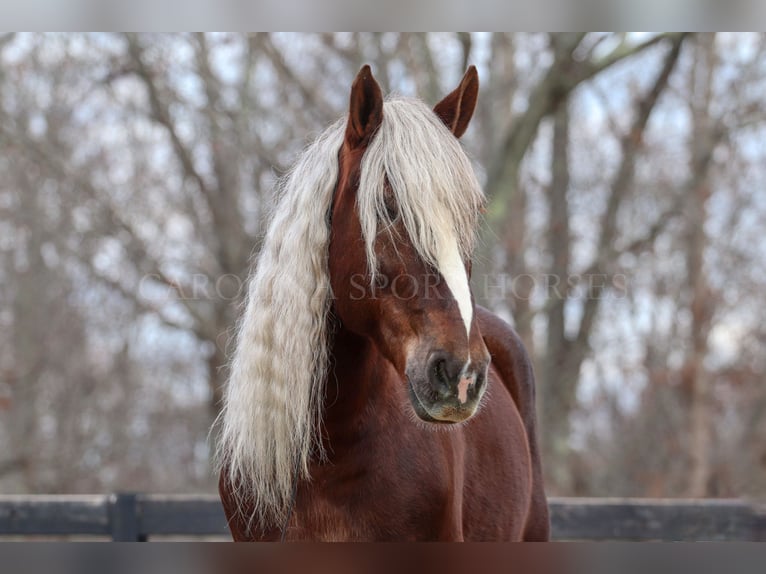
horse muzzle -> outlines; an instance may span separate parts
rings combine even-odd
[[[436,423],[459,423],[467,420],[477,412],[482,397],[486,389],[487,375],[489,360],[477,362],[461,360],[454,356],[442,351],[433,351],[420,368],[408,368],[409,395],[414,410],[421,420]]]

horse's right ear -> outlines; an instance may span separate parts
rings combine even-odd
[[[460,138],[466,130],[473,114],[477,101],[479,86],[479,80],[476,67],[471,65],[466,72],[458,87],[435,106],[434,111],[442,120],[455,137]]]
[[[350,97],[349,115],[345,137],[346,141],[352,148],[357,147],[368,142],[382,122],[383,106],[383,99],[380,87],[373,76],[369,64],[361,68],[352,85]]]

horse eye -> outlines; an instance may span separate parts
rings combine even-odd
[[[386,211],[387,216],[390,221],[392,221],[396,219],[398,215],[398,211],[397,206],[395,200],[392,195],[388,194],[384,197],[384,204]]]

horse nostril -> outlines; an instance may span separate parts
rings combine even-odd
[[[464,362],[444,352],[435,352],[428,361],[428,377],[434,389],[447,398],[455,394],[464,365]]]
[[[448,377],[446,371],[446,361],[443,359],[439,359],[435,361],[434,368],[434,379],[444,384],[448,384]]]
[[[485,374],[486,370],[482,369],[477,372],[474,385],[474,392],[479,393],[486,382],[486,378]]]
[[[435,391],[446,394],[450,393],[451,386],[447,358],[443,353],[437,352],[432,355],[428,363],[428,378]]]

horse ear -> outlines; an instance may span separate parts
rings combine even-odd
[[[356,147],[365,142],[373,135],[382,122],[383,104],[382,92],[379,85],[373,76],[369,64],[361,68],[352,85],[350,97],[349,115],[345,137],[351,147]]]
[[[458,87],[435,106],[434,111],[457,138],[461,137],[466,130],[473,114],[477,100],[479,85],[478,75],[476,67],[472,65],[467,70]]]

